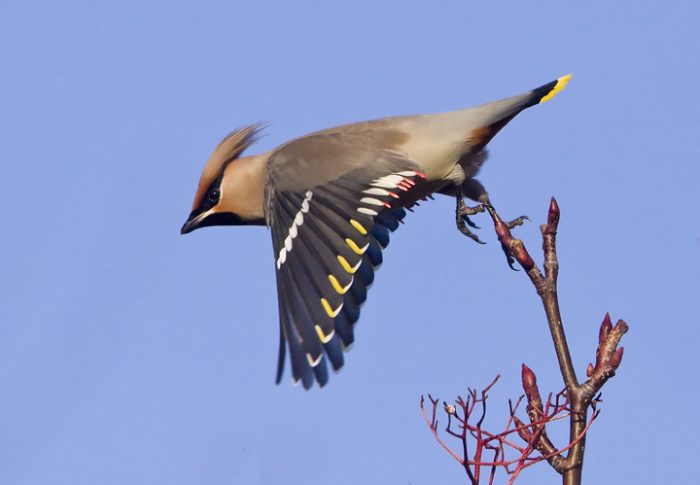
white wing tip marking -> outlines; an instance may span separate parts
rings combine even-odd
[[[310,207],[309,202],[313,196],[313,191],[307,190],[300,209],[295,216],[289,229],[288,234],[284,241],[284,246],[280,249],[276,263],[278,271],[286,260],[287,253],[292,251],[293,244],[293,240],[298,234],[298,228],[303,224],[304,220],[303,214],[307,213]]]
[[[335,330],[331,330],[331,332],[327,335],[325,335],[323,331],[319,325],[315,325],[315,329],[317,334],[319,337],[320,341],[324,344],[328,343],[333,337],[335,333]]]
[[[370,195],[382,196],[386,196],[390,195],[390,192],[384,189],[376,187],[374,187],[367,189],[363,190],[363,193]]]
[[[391,174],[382,177],[373,181],[371,185],[381,188],[395,188],[403,179],[402,175],[395,174]]]
[[[383,206],[384,202],[378,199],[370,197],[364,197],[360,199],[360,202],[366,204],[378,206]]]
[[[315,367],[318,366],[322,359],[323,355],[323,353],[320,354],[316,360],[315,361],[310,353],[305,353],[308,362],[311,367]]]
[[[279,270],[281,267],[286,261],[287,252],[286,248],[283,247],[279,252],[279,256],[277,260],[277,269]]]
[[[378,212],[372,209],[367,208],[363,207],[359,207],[358,209],[357,207],[357,211],[363,214],[374,216],[378,215]]]

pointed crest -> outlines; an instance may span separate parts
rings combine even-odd
[[[201,175],[193,203],[192,210],[199,207],[208,189],[213,182],[221,173],[226,166],[237,158],[251,145],[257,140],[260,132],[263,127],[259,122],[233,131],[222,140],[209,158],[205,166]]]

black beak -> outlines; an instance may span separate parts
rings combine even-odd
[[[198,214],[193,212],[185,223],[181,229],[181,234],[186,234],[202,227],[222,225],[247,225],[252,222],[245,221],[235,214],[227,212],[213,213],[202,213]]]
[[[198,227],[197,222],[198,222],[196,219],[190,218],[184,224],[181,229],[181,234],[183,235],[188,233],[194,230]]]

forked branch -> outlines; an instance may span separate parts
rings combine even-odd
[[[468,389],[467,398],[458,397],[454,404],[443,403],[443,409],[448,418],[444,432],[461,442],[459,452],[452,449],[440,436],[437,417],[438,399],[428,395],[432,410],[428,411],[425,400],[421,397],[421,407],[424,417],[437,441],[463,466],[471,484],[479,484],[483,474],[481,469],[488,469],[488,483],[493,484],[497,469],[503,469],[509,476],[508,483],[512,484],[521,471],[545,459],[563,478],[563,485],[580,485],[587,430],[599,415],[597,407],[599,392],[608,379],[615,375],[623,356],[623,348],[618,346],[621,338],[628,329],[627,324],[620,319],[613,327],[610,317],[606,314],[601,325],[595,363],[588,364],[586,381],[580,384],[575,372],[560,313],[557,292],[557,280],[559,268],[556,251],[556,237],[560,214],[557,202],[552,198],[549,209],[547,223],[541,226],[544,255],[544,276],[537,266],[522,241],[513,237],[509,225],[503,222],[491,205],[485,205],[494,222],[496,233],[510,263],[517,262],[526,271],[543,304],[565,388],[556,395],[549,394],[546,400],[542,400],[535,373],[523,363],[521,375],[528,423],[524,423],[516,414],[524,397],[509,403],[510,416],[503,431],[495,433],[484,430],[488,392],[498,380],[498,376],[479,393],[473,389]],[[569,440],[566,446],[557,448],[548,435],[547,426],[567,419],[569,424]],[[525,442],[524,446],[512,439],[515,433]],[[593,411],[589,419],[589,408]]]
[[[569,436],[572,444],[577,437],[582,437],[571,447],[565,459],[550,461],[550,464],[563,475],[565,485],[580,484],[585,446],[585,435],[584,431],[587,427],[588,408],[594,405],[594,398],[608,379],[614,375],[621,362],[624,348],[618,346],[621,336],[629,330],[627,324],[621,319],[613,327],[608,313],[606,314],[600,329],[599,344],[596,354],[596,365],[589,364],[587,371],[588,379],[580,385],[574,369],[561,317],[557,293],[557,282],[559,267],[556,250],[556,237],[560,215],[560,210],[555,198],[551,198],[547,222],[540,227],[543,239],[544,263],[545,274],[543,276],[522,241],[513,237],[510,229],[491,206],[486,206],[494,223],[499,240],[505,252],[522,266],[529,277],[542,301],[547,319],[568,398],[571,403],[570,431]],[[532,402],[526,388],[529,406],[536,410],[536,399]],[[549,448],[545,443],[539,445]]]

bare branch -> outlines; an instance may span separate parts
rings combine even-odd
[[[628,330],[627,324],[621,319],[613,326],[607,313],[600,327],[595,363],[588,364],[586,381],[579,384],[573,365],[560,312],[557,293],[557,282],[559,267],[556,251],[556,237],[561,210],[553,197],[548,210],[547,223],[541,226],[544,257],[544,276],[540,271],[522,241],[513,237],[510,229],[515,223],[505,224],[490,204],[484,206],[493,219],[496,232],[510,264],[517,262],[526,272],[543,304],[565,388],[554,396],[551,392],[543,401],[535,373],[523,363],[521,376],[524,393],[514,404],[509,399],[509,417],[502,432],[492,433],[485,429],[489,392],[501,376],[496,376],[491,383],[480,391],[467,388],[466,399],[459,395],[453,404],[443,403],[443,410],[447,416],[446,433],[459,441],[461,456],[447,445],[438,432],[437,408],[439,400],[428,395],[432,408],[430,417],[423,396],[420,403],[424,418],[439,444],[463,466],[471,484],[479,484],[483,467],[488,467],[489,484],[493,483],[498,469],[504,470],[509,476],[508,484],[513,483],[524,469],[545,460],[562,476],[564,485],[580,485],[586,434],[600,413],[598,407],[600,389],[615,374],[621,362],[624,350],[619,345],[621,338]],[[566,446],[557,448],[548,436],[547,427],[568,420],[569,440]],[[516,414],[524,398],[529,423],[525,423]],[[470,455],[469,440],[474,440],[474,452]],[[511,435],[517,435],[525,444],[516,443]],[[473,415],[477,405],[480,410],[478,418]],[[592,411],[589,420],[589,407]]]
[[[629,329],[622,319],[613,328],[607,314],[601,326],[595,367],[590,363],[587,370],[588,380],[582,384],[578,382],[567,342],[559,307],[557,292],[557,281],[559,266],[556,251],[556,235],[560,218],[560,210],[555,198],[551,198],[548,212],[547,223],[541,226],[543,241],[545,276],[542,275],[522,242],[512,236],[509,226],[505,224],[492,207],[487,204],[487,209],[493,220],[495,229],[502,246],[510,258],[518,262],[527,273],[542,301],[552,337],[561,373],[571,405],[569,437],[572,445],[566,459],[549,459],[550,464],[558,471],[563,472],[565,485],[580,484],[585,446],[585,431],[587,427],[587,408],[592,405],[594,397],[619,366],[623,355],[623,348],[617,348],[622,335]],[[523,375],[523,383],[527,396],[529,387],[532,396],[528,396],[528,413],[532,419],[539,411],[537,404],[541,405],[541,399],[535,395],[536,381],[532,381],[531,376]],[[547,438],[541,435],[537,445],[544,448],[539,451],[549,454],[543,449],[551,447],[551,457],[557,456],[554,452],[555,448]]]

